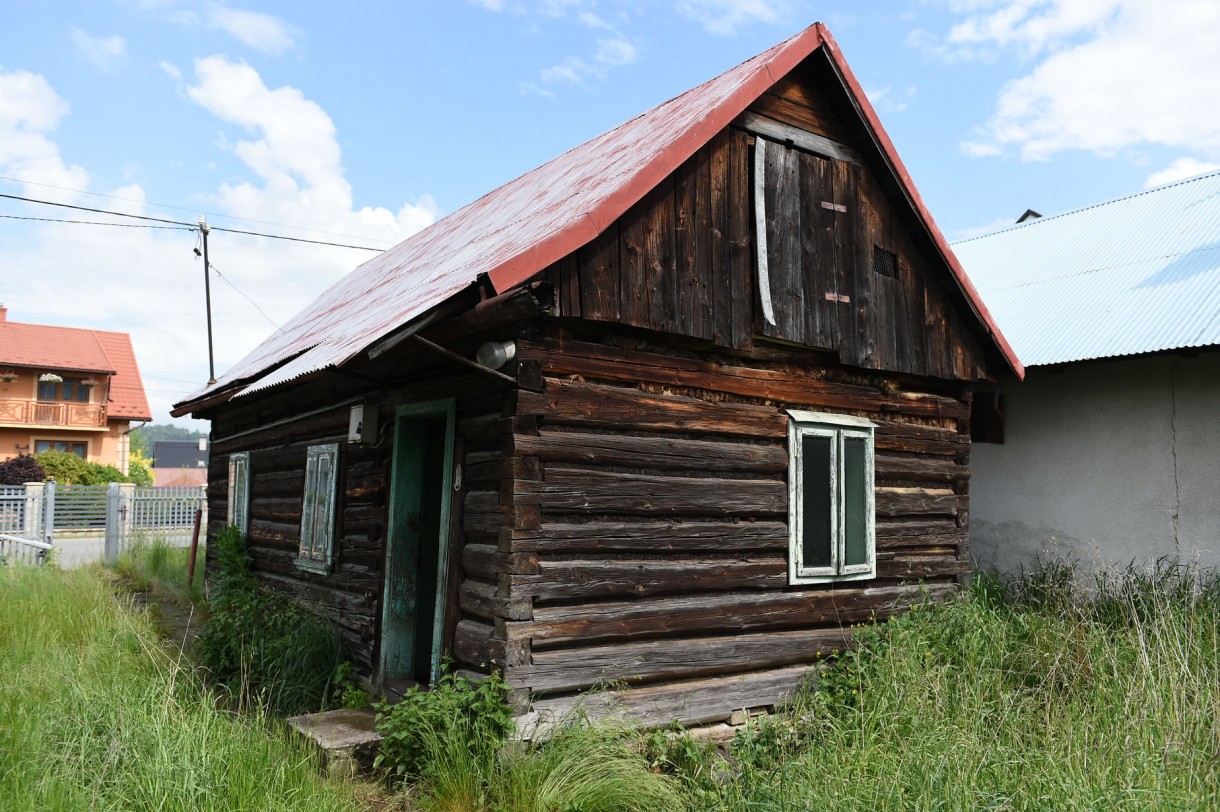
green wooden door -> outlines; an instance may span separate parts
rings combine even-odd
[[[453,476],[454,401],[448,400],[400,406],[396,412],[383,604],[381,648],[381,682],[413,681],[426,684],[439,677],[447,580],[449,524]]]

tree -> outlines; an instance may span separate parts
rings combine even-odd
[[[129,455],[127,480],[139,486],[150,486],[154,484],[153,477],[150,470],[150,460],[137,450],[132,449]]]

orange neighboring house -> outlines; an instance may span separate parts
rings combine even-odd
[[[129,335],[125,333],[13,322],[7,320],[7,309],[0,304],[0,459],[7,459],[22,451],[37,453],[50,448],[71,452],[91,461],[113,465],[128,473],[129,427],[133,421],[151,421],[150,410]]]

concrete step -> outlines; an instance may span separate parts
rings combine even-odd
[[[371,709],[352,710],[348,709],[338,709],[319,713],[294,717],[287,720],[291,729],[318,747],[322,754],[324,769],[329,776],[337,778],[348,777],[370,770],[382,737],[373,730],[375,715]]]

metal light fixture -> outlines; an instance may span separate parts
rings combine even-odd
[[[476,360],[478,364],[492,370],[498,370],[514,358],[516,353],[516,346],[513,340],[498,342],[488,342],[480,346],[476,354]]]

